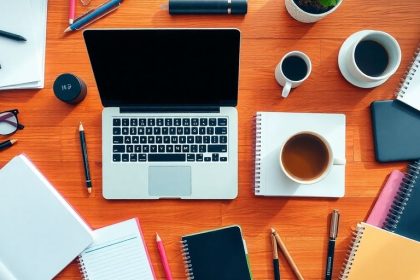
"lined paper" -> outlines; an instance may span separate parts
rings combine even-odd
[[[138,224],[137,219],[132,219],[127,221],[108,226],[94,231],[94,243],[83,252],[80,257],[80,261],[85,274],[85,279],[97,280],[113,279],[136,280],[140,279],[144,280],[151,279],[155,279],[144,242]]]

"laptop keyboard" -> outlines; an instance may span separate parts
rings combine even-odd
[[[182,118],[158,118],[154,117],[146,118],[113,118],[113,162],[228,162],[228,126],[226,117]]]

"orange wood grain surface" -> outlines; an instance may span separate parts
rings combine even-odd
[[[175,279],[185,279],[179,243],[181,235],[231,224],[241,224],[248,247],[251,267],[254,279],[273,279],[269,228],[274,226],[279,232],[305,279],[323,279],[327,248],[327,215],[336,207],[342,214],[337,243],[333,276],[337,277],[351,238],[351,232],[357,222],[364,220],[388,174],[394,169],[405,169],[406,163],[378,164],[374,158],[369,105],[374,100],[391,98],[412,56],[420,37],[420,2],[416,0],[397,1],[391,0],[368,1],[356,0],[345,0],[335,13],[315,24],[302,24],[292,19],[286,12],[283,0],[250,0],[247,16],[171,16],[161,8],[162,0],[126,0],[116,12],[94,23],[90,27],[138,27],[236,27],[242,31],[239,101],[239,197],[231,201],[106,201],[101,194],[101,105],[81,32],[64,35],[63,31],[67,27],[68,1],[49,0],[48,12],[45,88],[41,90],[0,91],[0,111],[15,108],[20,110],[20,120],[27,127],[13,136],[20,141],[12,147],[0,153],[1,167],[16,154],[26,153],[59,191],[75,208],[92,228],[97,228],[133,217],[139,217],[155,272],[159,279],[165,279],[154,239],[155,232],[159,233],[163,240]],[[346,137],[346,196],[340,199],[296,198],[256,198],[253,193],[254,139],[254,118],[256,111],[279,111],[345,113],[347,118]],[[349,35],[363,29],[385,30],[397,39],[402,49],[402,61],[397,73],[383,85],[373,89],[359,89],[346,82],[340,74],[337,63],[337,57],[340,46]],[[273,73],[276,63],[289,50],[301,50],[309,55],[313,64],[313,71],[309,78],[286,99],[280,99],[280,87],[276,84]],[[67,105],[55,98],[52,87],[55,78],[62,72],[71,72],[82,78],[88,84],[88,94],[85,100],[77,106]],[[89,196],[85,189],[83,168],[77,129],[79,121],[83,121],[86,133],[93,183],[93,193]],[[75,261],[56,278],[65,280],[81,279],[77,266]],[[280,257],[282,279],[295,279],[285,259]],[[78,4],[77,15],[89,9]],[[90,7],[100,4],[102,0],[93,0]]]

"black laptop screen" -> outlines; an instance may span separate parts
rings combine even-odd
[[[103,106],[108,107],[150,106],[207,105],[224,105],[235,106],[237,102],[239,62],[240,34],[237,29],[131,29],[123,30],[112,29],[108,30],[87,30],[83,33],[91,63]]]

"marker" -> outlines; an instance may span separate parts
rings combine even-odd
[[[335,244],[338,232],[339,216],[340,218],[338,210],[334,210],[331,214],[330,227],[329,238],[328,247],[328,251],[326,267],[325,280],[331,280],[332,278],[333,263],[335,247]]]
[[[16,34],[1,30],[0,31],[0,36],[3,37],[17,41],[26,41],[26,37],[25,39],[23,36]]]

